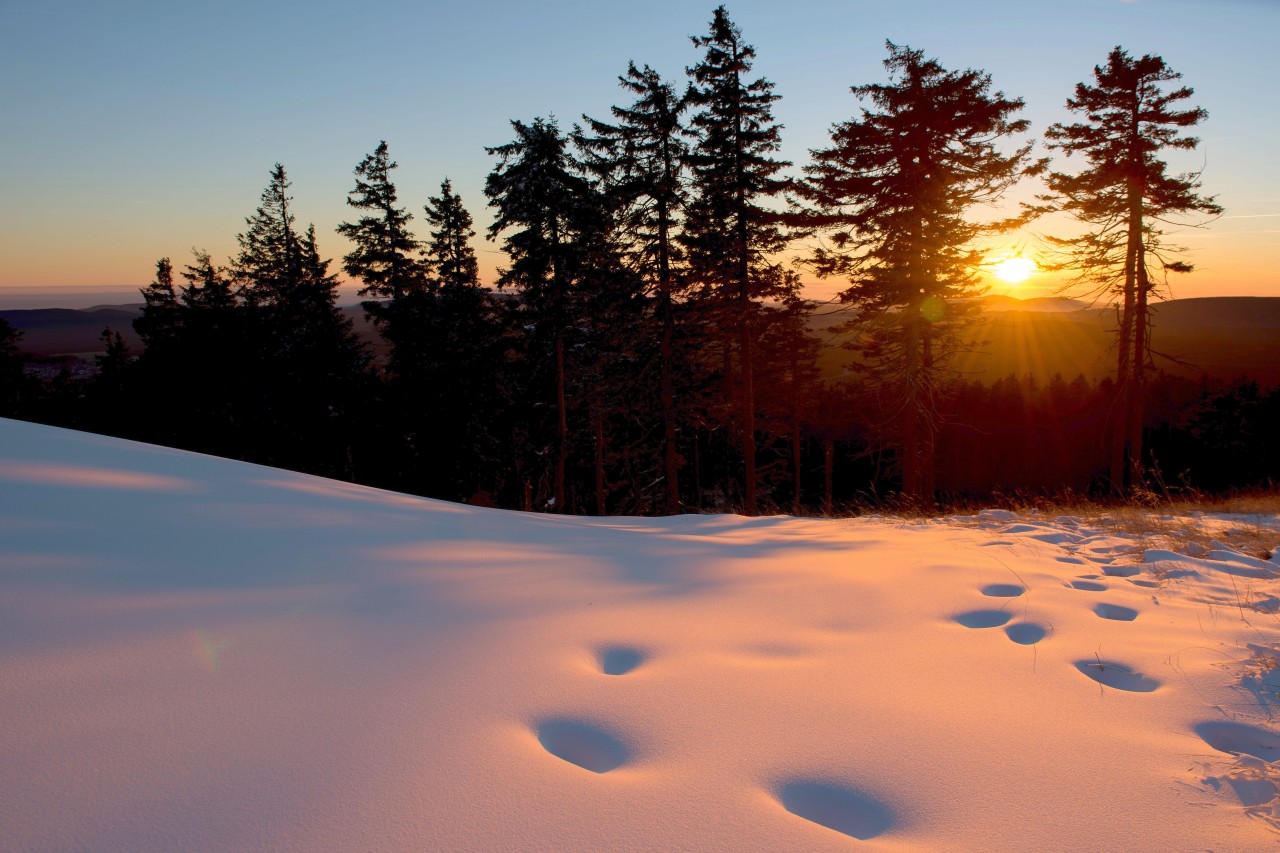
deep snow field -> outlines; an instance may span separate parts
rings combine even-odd
[[[420,499],[257,466],[13,421],[0,421],[0,850],[865,851],[1262,851],[1280,845],[1280,668],[1280,564],[1222,546],[1189,548],[1093,527],[1087,519],[990,512],[938,520],[752,518],[704,515],[596,520],[513,513]],[[1280,533],[1276,516],[1167,518],[1229,541],[1233,526]]]

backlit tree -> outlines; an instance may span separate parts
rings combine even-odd
[[[1170,174],[1162,155],[1166,150],[1194,150],[1199,140],[1181,133],[1208,117],[1205,110],[1186,105],[1194,91],[1188,86],[1168,87],[1181,78],[1158,56],[1131,57],[1122,47],[1115,47],[1104,65],[1094,67],[1094,84],[1079,83],[1066,106],[1085,120],[1073,124],[1057,123],[1046,132],[1047,145],[1068,155],[1082,154],[1087,167],[1076,173],[1049,172],[1045,210],[1065,211],[1089,229],[1080,237],[1051,239],[1066,255],[1061,265],[1076,272],[1078,282],[1118,305],[1120,315],[1117,336],[1117,413],[1111,443],[1111,477],[1114,488],[1121,491],[1142,481],[1145,374],[1150,362],[1150,297],[1159,295],[1167,273],[1189,273],[1193,266],[1177,258],[1179,251],[1162,240],[1169,222],[1194,215],[1215,216],[1223,211],[1213,198],[1199,195],[1199,174]]]

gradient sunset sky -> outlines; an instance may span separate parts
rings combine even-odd
[[[483,149],[511,140],[509,120],[555,115],[566,130],[583,113],[606,118],[611,104],[631,102],[616,82],[629,60],[652,66],[681,87],[699,55],[688,36],[705,34],[715,2],[562,0],[450,3],[407,0],[254,2],[0,0],[0,292],[96,287],[122,292],[150,281],[160,255],[186,264],[193,246],[229,258],[276,160],[288,169],[299,220],[316,224],[322,252],[338,265],[349,245],[333,229],[356,212],[344,205],[355,165],[384,138],[400,167],[395,174],[400,197],[422,226],[421,207],[447,175],[475,217],[483,277],[489,282],[505,258],[482,234],[491,219],[481,188],[495,161]],[[981,68],[991,73],[995,87],[1025,100],[1035,139],[1054,121],[1071,120],[1063,102],[1114,46],[1163,56],[1211,116],[1197,131],[1201,148],[1170,159],[1178,170],[1203,170],[1203,187],[1227,209],[1221,220],[1177,236],[1197,270],[1174,281],[1174,296],[1280,295],[1280,52],[1280,3],[1275,0],[1076,0],[1070,2],[794,0],[788,3],[737,0],[727,10],[759,53],[754,72],[776,83],[776,117],[785,125],[782,156],[803,166],[810,148],[825,146],[830,125],[855,114],[850,85],[884,81],[885,39],[925,51],[950,69]],[[1061,232],[1063,225],[1043,221],[992,250],[1036,249],[1035,232]],[[1010,293],[1038,296],[1051,282],[1040,275]]]

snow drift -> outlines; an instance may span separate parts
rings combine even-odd
[[[699,516],[586,520],[463,507],[198,455],[12,421],[0,421],[0,849],[27,850],[1104,850],[1274,849],[1280,740],[1270,719],[1280,701],[1280,565],[1224,546],[1190,557],[1172,545],[1101,533],[1083,519],[1022,517],[999,511],[927,522]],[[1276,529],[1274,516],[1243,520]],[[1240,523],[1206,516],[1187,523]]]

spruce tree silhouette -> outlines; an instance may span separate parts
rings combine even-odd
[[[493,300],[480,283],[478,260],[470,242],[475,235],[472,218],[447,177],[441,184],[438,196],[429,197],[423,213],[431,229],[422,251],[422,261],[434,300],[432,322],[420,332],[429,337],[431,357],[426,367],[431,373],[430,393],[425,395],[438,413],[447,415],[434,419],[435,435],[431,447],[443,496],[460,499],[492,493],[496,484],[484,482],[483,466],[501,456],[500,439],[495,431],[500,414],[499,368],[502,358],[502,330]]]
[[[887,43],[889,83],[854,86],[851,91],[863,105],[861,117],[834,125],[831,148],[812,151],[813,163],[804,168],[807,178],[796,190],[809,207],[800,220],[829,240],[806,259],[821,276],[838,275],[850,280],[840,299],[856,305],[865,319],[863,350],[874,370],[873,377],[893,391],[892,417],[897,424],[903,494],[928,504],[934,500],[934,444],[943,379],[957,342],[957,326],[966,319],[963,299],[979,294],[977,270],[981,257],[973,242],[981,236],[1015,227],[1022,219],[988,222],[974,218],[974,209],[995,200],[1018,179],[1040,167],[1029,160],[1030,143],[1007,154],[1001,150],[1008,136],[1026,131],[1028,121],[1011,119],[1024,103],[991,90],[991,76],[981,71],[950,72],[920,51]]]
[[[691,275],[723,311],[726,349],[729,330],[736,331],[738,436],[743,460],[742,509],[748,516],[758,513],[757,493],[755,355],[758,344],[758,312],[761,299],[784,299],[798,292],[797,276],[768,260],[788,244],[777,214],[766,205],[770,200],[780,198],[789,183],[778,174],[791,163],[772,157],[780,148],[781,125],[773,119],[772,104],[778,100],[773,83],[763,78],[748,80],[756,50],[743,41],[740,29],[731,22],[723,5],[715,9],[707,36],[692,36],[693,44],[706,52],[702,61],[686,70],[692,81],[687,97],[696,111],[690,121],[695,140],[687,159],[693,185],[682,238],[688,250]]]
[[[357,408],[357,398],[364,390],[369,357],[352,330],[351,322],[336,308],[338,280],[328,271],[329,261],[320,256],[313,225],[303,235],[297,232],[284,166],[276,164],[256,212],[246,219],[247,230],[236,237],[241,249],[230,268],[249,319],[246,332],[260,368],[246,380],[256,384],[259,409],[258,439],[274,465],[297,468],[305,458],[315,459],[324,473],[345,478],[353,476],[349,419]]]
[[[618,77],[621,87],[637,96],[629,107],[611,107],[614,124],[583,116],[591,135],[575,133],[575,143],[584,154],[584,164],[602,181],[608,200],[617,217],[623,252],[656,298],[659,330],[659,401],[663,429],[662,470],[664,481],[664,510],[668,515],[680,512],[680,461],[677,447],[676,370],[676,299],[685,288],[687,277],[681,274],[683,258],[677,238],[687,193],[683,186],[683,161],[689,153],[681,117],[688,103],[649,66],[639,69],[630,62],[626,75]]]
[[[485,192],[497,215],[487,234],[491,240],[505,234],[502,244],[511,264],[501,272],[497,286],[515,288],[520,299],[516,310],[524,316],[533,368],[549,360],[553,364],[554,388],[551,406],[555,413],[552,495],[546,505],[556,512],[566,512],[567,461],[569,452],[567,339],[574,327],[578,309],[578,292],[586,273],[586,246],[601,226],[602,205],[586,177],[582,175],[567,151],[567,140],[554,120],[537,117],[531,125],[515,120],[510,123],[517,136],[512,142],[485,150],[500,161],[486,180]]]
[[[1212,198],[1199,195],[1199,174],[1170,174],[1160,155],[1166,149],[1194,150],[1199,140],[1179,133],[1207,118],[1205,109],[1183,107],[1195,91],[1189,87],[1165,88],[1182,77],[1155,54],[1134,58],[1118,45],[1108,56],[1106,64],[1094,67],[1094,86],[1079,82],[1066,107],[1086,117],[1084,122],[1053,124],[1046,133],[1047,145],[1068,155],[1082,154],[1088,166],[1078,173],[1050,172],[1042,211],[1065,211],[1091,230],[1076,238],[1050,238],[1066,254],[1060,266],[1077,271],[1077,280],[1120,306],[1117,348],[1118,414],[1112,426],[1111,482],[1118,493],[1141,484],[1143,476],[1144,387],[1150,360],[1150,297],[1158,295],[1168,273],[1189,273],[1193,266],[1176,258],[1179,248],[1162,243],[1170,217],[1184,218],[1192,214],[1218,216],[1223,210]]]

